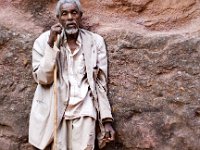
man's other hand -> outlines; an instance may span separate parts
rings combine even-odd
[[[104,123],[105,133],[105,134],[104,138],[105,142],[110,142],[115,140],[115,132],[111,124],[112,123]]]

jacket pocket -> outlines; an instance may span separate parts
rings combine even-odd
[[[53,92],[51,87],[46,88],[41,85],[38,85],[36,90],[35,93],[33,101],[32,112],[34,115],[36,120],[37,118],[40,121],[45,121],[48,117],[50,113],[51,103],[53,95],[53,93],[51,92]]]

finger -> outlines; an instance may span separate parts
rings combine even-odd
[[[114,141],[110,138],[106,138],[105,140],[104,138],[104,142],[108,143]]]
[[[59,25],[62,29],[62,24],[60,23],[58,23],[58,27]]]
[[[51,30],[57,34],[61,34],[62,30],[62,28],[58,27],[56,27]]]
[[[54,24],[52,27],[61,27],[62,29],[62,25],[59,23]]]
[[[105,134],[105,138],[109,138],[110,136],[110,132],[108,130]]]
[[[112,130],[110,133],[111,137],[110,135],[110,140],[113,141],[115,140],[115,131]]]
[[[111,142],[110,141],[109,138],[104,138],[103,141],[107,143]]]
[[[54,25],[53,24],[52,29],[57,28],[61,28],[62,30],[62,25],[59,23],[58,23]]]
[[[58,34],[61,34],[62,32],[62,28],[58,28],[57,31]]]

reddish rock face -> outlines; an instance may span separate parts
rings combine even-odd
[[[200,65],[200,55],[199,50],[200,46],[199,29],[200,29],[199,8],[200,2],[193,0],[186,0],[182,1],[174,0],[90,0],[82,0],[84,12],[82,27],[101,34],[105,39],[107,44],[109,61],[109,96],[115,120],[114,126],[117,132],[116,141],[105,148],[105,150],[172,150],[198,150],[200,146]],[[42,32],[49,29],[51,25],[57,21],[54,14],[55,1],[39,0],[24,0],[6,1],[0,0],[0,91],[0,150],[32,150],[32,147],[27,143],[28,125],[28,121],[31,104],[36,85],[32,79],[31,66],[31,51],[34,39]]]

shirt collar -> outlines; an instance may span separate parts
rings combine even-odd
[[[79,30],[78,37],[76,43],[80,46],[81,46],[82,40],[81,39],[80,32]]]
[[[80,29],[79,28],[78,34],[77,41],[76,39],[76,44],[80,45],[78,46],[81,47],[82,41],[80,33]],[[67,37],[65,33],[64,36],[64,43],[67,44]]]
[[[73,55],[73,56],[77,54],[81,47],[82,41],[80,33],[80,29],[78,35],[76,42],[76,43],[78,46],[72,55]],[[65,33],[64,35],[64,44],[66,44],[66,46],[67,50],[71,53],[70,49],[67,42],[67,37]]]

